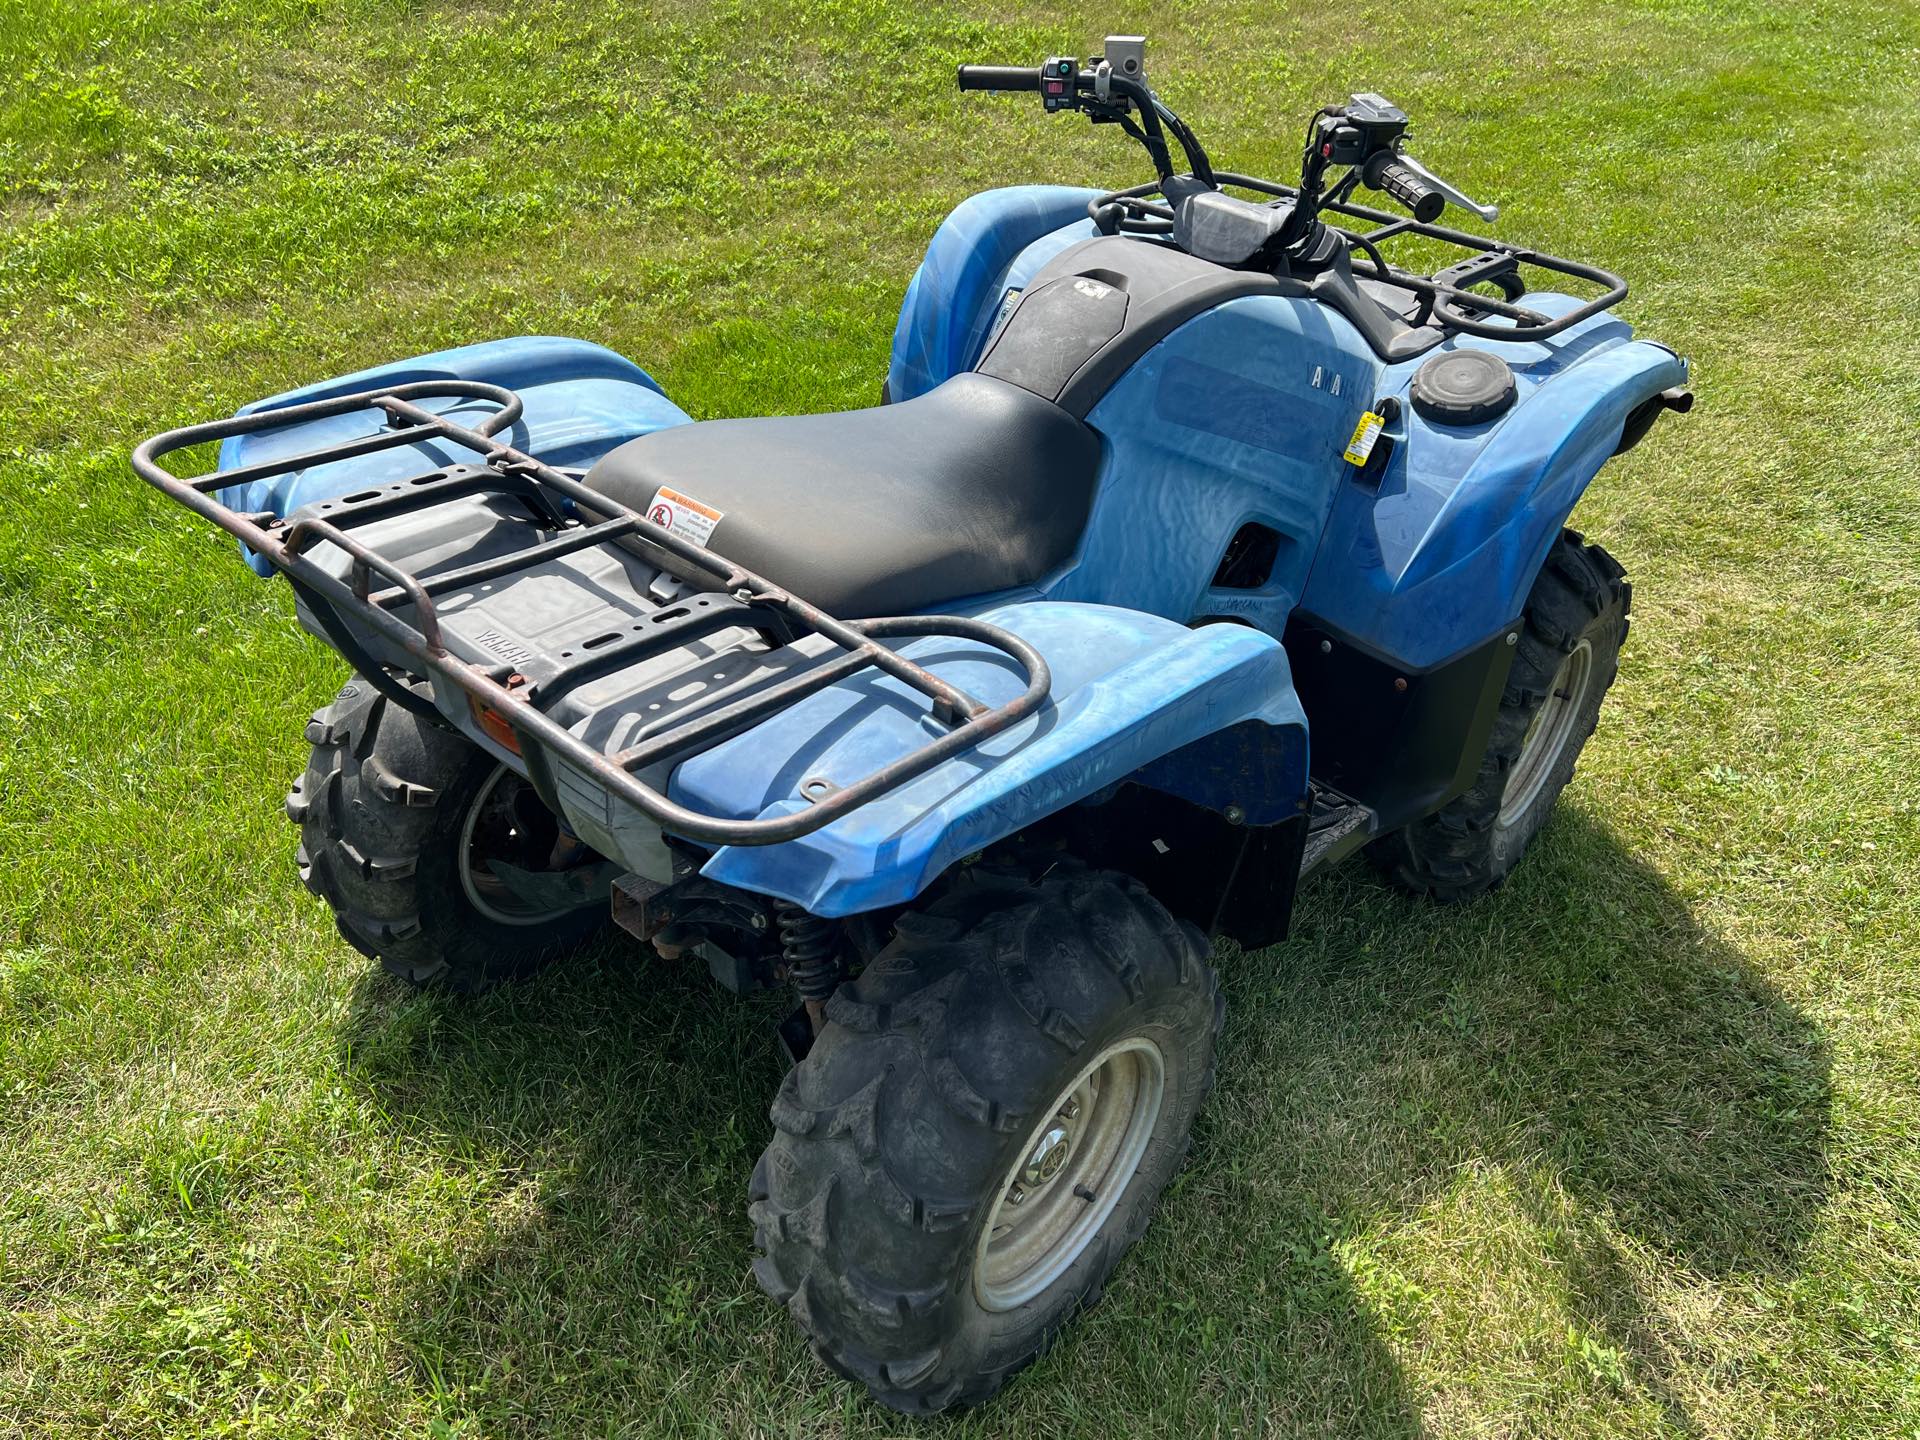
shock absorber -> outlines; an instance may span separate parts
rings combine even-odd
[[[775,906],[784,963],[790,980],[807,1013],[816,1034],[823,1024],[825,1003],[840,982],[840,963],[836,922],[815,916],[796,905],[782,901]]]

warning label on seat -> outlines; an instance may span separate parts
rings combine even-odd
[[[656,492],[646,511],[646,518],[653,524],[697,545],[706,546],[714,529],[723,516],[723,512],[699,502],[671,488],[662,486]]]

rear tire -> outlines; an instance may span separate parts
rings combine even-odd
[[[1466,900],[1499,884],[1519,861],[1572,776],[1585,741],[1595,729],[1604,697],[1616,676],[1620,651],[1628,629],[1631,591],[1623,569],[1601,546],[1586,543],[1579,533],[1566,529],[1557,539],[1529,595],[1516,652],[1480,772],[1472,788],[1438,811],[1373,844],[1367,852],[1374,865],[1404,890],[1450,902]]]
[[[1194,1117],[1211,1083],[1214,1044],[1222,1008],[1203,936],[1175,919],[1136,882],[1063,864],[1039,880],[968,870],[934,903],[899,917],[896,939],[828,1003],[828,1023],[803,1062],[789,1074],[771,1110],[776,1133],[752,1176],[757,1280],[808,1334],[820,1359],[894,1409],[923,1414],[984,1400],[1039,1353],[1077,1311],[1093,1304],[1186,1154]]]
[[[578,948],[608,927],[609,909],[605,899],[553,914],[520,904],[473,857],[482,811],[514,799],[537,802],[502,789],[525,784],[471,741],[410,714],[357,677],[308,722],[311,761],[287,797],[286,811],[302,832],[296,860],[304,884],[330,906],[342,937],[394,975],[416,986],[436,985],[471,994],[521,976]]]

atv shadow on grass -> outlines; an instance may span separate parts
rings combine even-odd
[[[1698,927],[1681,896],[1582,813],[1567,811],[1501,892],[1451,909],[1400,899],[1352,864],[1304,896],[1293,942],[1258,954],[1218,956],[1230,1010],[1217,1087],[1186,1170],[1095,1316],[981,1413],[942,1424],[953,1433],[1009,1434],[1024,1422],[1093,1433],[1427,1434],[1437,1418],[1395,1355],[1416,1344],[1446,1385],[1510,1405],[1524,1385],[1529,1425],[1609,1406],[1697,1430],[1674,1386],[1677,1346],[1647,1298],[1648,1270],[1708,1283],[1793,1270],[1825,1191],[1829,1056],[1816,1029],[1730,945]],[[826,1385],[747,1276],[746,1176],[768,1132],[765,1106],[778,1075],[768,1002],[741,1004],[699,973],[615,943],[567,970],[475,1002],[412,996],[369,974],[342,1037],[348,1071],[471,1198],[461,1234],[396,1262],[408,1270],[399,1342],[425,1389],[488,1431],[547,1433],[782,1428],[830,1413],[839,1428],[893,1432],[901,1423],[840,1384]]]

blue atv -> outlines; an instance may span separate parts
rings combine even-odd
[[[288,798],[301,873],[349,942],[407,981],[473,992],[558,959],[617,925],[739,991],[784,986],[795,1002],[781,1032],[795,1060],[771,1108],[774,1134],[750,1181],[756,1274],[832,1366],[902,1411],[932,1411],[988,1397],[1102,1288],[1180,1163],[1212,1074],[1223,1003],[1208,959],[1214,935],[1261,947],[1284,937],[1297,885],[1359,850],[1405,889],[1457,901],[1499,883],[1540,830],[1594,726],[1629,624],[1622,567],[1564,524],[1595,472],[1689,400],[1684,362],[1609,314],[1627,287],[1606,271],[1435,224],[1445,205],[1494,217],[1405,153],[1406,115],[1372,93],[1312,117],[1297,186],[1215,169],[1192,131],[1148,87],[1140,39],[1111,37],[1099,57],[959,70],[962,89],[1023,92],[1126,132],[1151,157],[1154,179],[1120,192],[1031,185],[977,194],[943,222],[904,298],[880,406],[841,414],[692,422],[637,365],[584,341],[534,337],[467,346],[332,380],[141,444],[136,472],[239,539],[256,571],[288,577],[301,623],[347,658],[355,677],[306,727],[313,758]],[[1395,267],[1382,247],[1415,236],[1462,257],[1431,274]],[[166,454],[217,440],[218,469],[189,480],[161,468]],[[1407,217],[1354,203],[1360,185],[1399,201]],[[1586,297],[1528,287],[1541,273],[1574,281]]]

